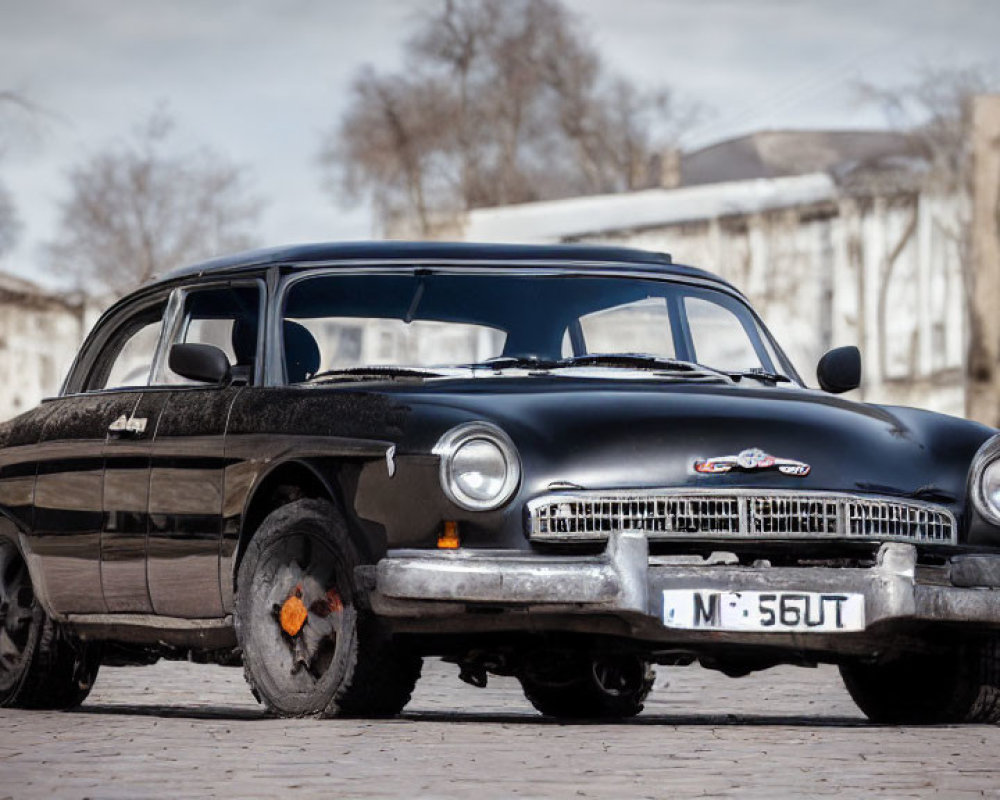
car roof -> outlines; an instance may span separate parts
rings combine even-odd
[[[670,254],[629,248],[579,244],[533,245],[444,242],[368,241],[290,245],[250,251],[215,259],[174,270],[157,280],[158,284],[186,278],[236,273],[266,266],[281,265],[296,269],[307,269],[320,266],[336,267],[339,261],[347,268],[361,262],[379,262],[380,266],[410,268],[416,263],[423,265],[469,262],[474,263],[515,262],[521,264],[553,265],[570,264],[575,268],[612,269],[617,266],[632,271],[650,272],[660,276],[680,276],[714,282],[732,289],[731,285],[715,274],[697,268],[673,263]]]

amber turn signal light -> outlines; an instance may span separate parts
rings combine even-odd
[[[442,531],[438,538],[437,547],[440,549],[457,549],[460,545],[458,523],[454,521],[445,521]]]

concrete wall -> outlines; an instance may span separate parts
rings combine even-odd
[[[717,272],[745,292],[808,383],[815,384],[815,364],[828,348],[854,343],[861,348],[864,360],[864,385],[854,396],[865,401],[918,406],[962,416],[965,402],[962,372],[966,331],[960,251],[955,231],[959,230],[960,198],[903,192],[892,196],[843,197],[833,202],[697,221],[575,239],[669,251],[677,262],[693,264]]]
[[[6,281],[0,282],[0,420],[9,419],[37,405],[43,398],[57,394],[81,342],[96,318],[99,309],[94,305],[75,299],[45,293],[27,283]]]
[[[968,383],[969,396],[967,406],[969,416],[994,426],[1000,426],[1000,277],[1000,95],[977,96],[971,106],[971,145],[972,161],[970,173],[971,210],[969,216],[969,289],[971,300],[969,326],[972,345],[969,350]]]

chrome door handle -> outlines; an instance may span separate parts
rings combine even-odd
[[[108,433],[112,435],[125,436],[132,436],[139,437],[145,434],[148,420],[145,418],[129,417],[125,415],[121,415],[108,427]]]

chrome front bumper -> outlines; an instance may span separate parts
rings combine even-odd
[[[661,627],[664,640],[678,634],[661,626],[664,589],[862,593],[865,598],[865,617],[867,630],[889,621],[968,623],[1000,627],[1000,589],[960,587],[919,582],[917,576],[917,550],[913,544],[885,543],[879,548],[876,564],[870,568],[784,567],[677,563],[679,559],[650,558],[646,536],[643,532],[617,531],[612,533],[605,553],[595,557],[566,557],[492,551],[395,551],[378,563],[369,577],[372,609],[382,617],[404,619],[456,617],[486,611],[501,614],[508,611],[518,619],[537,615],[610,616],[625,620],[637,635],[647,635]],[[724,635],[728,640],[747,639],[748,635]]]

